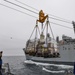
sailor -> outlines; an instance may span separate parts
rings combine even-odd
[[[0,55],[0,75],[2,75],[2,54],[3,52],[1,50]]]

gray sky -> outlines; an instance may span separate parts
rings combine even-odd
[[[5,7],[0,5],[0,50],[2,50],[4,52],[3,55],[24,55],[22,48],[25,47],[25,43],[27,39],[28,41],[28,37],[29,38],[32,31],[34,27],[36,22],[36,18],[34,18],[30,16],[23,14],[19,12]],[[41,9],[45,12],[49,14],[51,14],[62,18],[67,19],[71,21],[73,21],[74,20],[75,22],[75,0],[18,0],[20,1],[39,10],[41,10]],[[61,38],[62,34],[64,34],[70,36],[74,38],[74,33],[72,29],[70,29],[65,28],[52,24],[51,24],[53,31],[55,37],[59,35]],[[26,10],[22,9],[18,7],[8,3],[2,0],[0,0],[0,3],[4,4],[17,9],[29,14],[37,17],[39,16]],[[72,28],[72,24],[65,23],[53,20],[49,18],[50,21],[53,22],[67,26],[71,27]],[[30,9],[37,12],[38,14],[38,11],[32,9],[19,3],[14,0],[8,0],[10,1]],[[12,40],[11,38],[12,36]]]

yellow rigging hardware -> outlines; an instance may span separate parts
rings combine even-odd
[[[43,23],[48,16],[47,14],[46,17],[43,11],[44,10],[40,10],[39,15],[39,20],[36,21],[38,21],[42,23]]]

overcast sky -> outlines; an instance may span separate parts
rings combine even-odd
[[[3,55],[24,55],[22,48],[26,46],[25,45],[26,40],[28,40],[28,38],[29,38],[32,31],[36,23],[36,18],[32,17],[27,15],[14,10],[0,5],[0,50],[2,50],[4,52]],[[17,0],[20,1],[38,10],[42,10],[41,9],[45,12],[49,14],[50,14],[66,19],[70,21],[75,21],[75,0]],[[72,29],[68,29],[63,27],[52,24],[51,24],[53,32],[55,37],[57,36],[61,36],[60,37],[64,34],[68,36],[70,36],[74,38],[75,37],[74,33]],[[2,0],[0,0],[0,4],[1,3],[3,4],[19,10],[34,16],[37,17],[38,17],[38,15],[34,13],[30,12],[26,10],[13,5],[6,2]],[[65,23],[53,20],[50,18],[48,19],[52,22],[53,22],[64,25],[64,26],[68,26],[72,28],[72,24]],[[39,11],[34,10],[26,6],[19,3],[14,0],[7,0],[13,2],[22,6],[29,9],[34,11],[38,13]]]

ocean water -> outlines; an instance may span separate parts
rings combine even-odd
[[[47,63],[41,63],[30,61],[25,60],[25,56],[3,56],[2,59],[3,59],[3,63],[9,63],[10,67],[10,71],[15,75],[67,75],[67,71],[68,72],[70,73],[73,72],[73,66],[65,65],[49,64]]]

